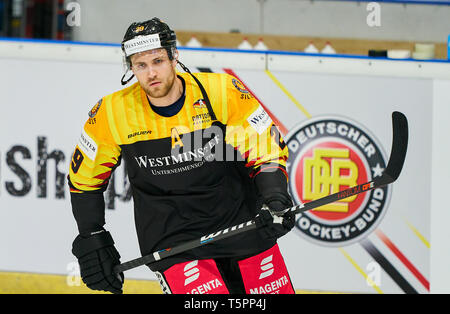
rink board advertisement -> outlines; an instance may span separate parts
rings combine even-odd
[[[279,241],[295,289],[375,293],[428,293],[430,288],[430,193],[433,79],[401,78],[236,69],[226,68],[199,68],[191,67],[191,71],[226,72],[235,76],[260,102],[284,135],[291,156],[288,161],[289,191],[297,204],[322,197],[343,187],[361,184],[381,175],[388,161],[392,139],[391,113],[396,110],[403,112],[408,118],[410,126],[410,142],[403,172],[395,184],[324,206],[298,216],[294,230]],[[120,64],[0,58],[2,98],[1,112],[0,175],[0,271],[70,275],[76,273],[76,261],[71,252],[71,244],[78,232],[72,214],[66,177],[72,153],[90,111],[101,97],[119,89],[122,70]],[[134,224],[131,194],[124,167],[119,166],[105,195],[106,205],[106,227],[112,234],[124,262],[140,256]],[[126,278],[155,280],[156,276],[144,266],[125,273]]]

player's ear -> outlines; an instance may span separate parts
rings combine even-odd
[[[173,58],[172,61],[175,66],[178,62],[176,61],[178,61],[179,53],[177,49],[175,48],[173,48],[172,53]]]
[[[135,58],[135,55],[131,55],[133,56],[128,57],[128,62],[127,60],[129,69],[130,70],[133,72],[134,75],[134,70],[132,64],[133,64],[132,60],[134,56]]]

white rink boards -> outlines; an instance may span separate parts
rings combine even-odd
[[[336,205],[345,207],[343,217],[333,208],[312,214],[279,242],[296,289],[371,293],[448,292],[444,281],[450,277],[444,263],[450,260],[445,248],[446,232],[442,225],[446,217],[443,185],[450,172],[445,161],[449,151],[448,138],[450,128],[444,118],[450,97],[449,64],[443,62],[383,61],[364,58],[327,57],[276,53],[248,53],[232,51],[180,49],[180,59],[194,72],[198,70],[231,73],[240,79],[277,122],[292,150],[289,169],[292,193],[305,200],[321,193],[310,186],[309,194],[304,190],[308,185],[301,173],[308,171],[307,161],[314,157],[319,148],[325,148],[326,154],[320,161],[332,161],[337,150],[346,151],[350,157],[339,157],[344,163],[342,175],[348,175],[347,165],[367,178],[376,174],[389,155],[392,135],[390,115],[395,109],[406,114],[410,125],[410,139],[407,158],[401,177],[383,194]],[[71,275],[76,261],[69,250],[77,229],[72,215],[66,177],[72,152],[88,112],[99,98],[121,88],[122,66],[118,46],[62,44],[0,41],[0,57],[2,98],[0,132],[0,245],[1,249],[0,271]],[[124,262],[139,256],[132,209],[121,166],[116,170],[113,188],[106,197],[109,208],[106,212],[107,229],[112,233]],[[127,279],[157,279],[147,268],[141,267],[126,273]],[[372,143],[383,158],[373,161],[364,150]],[[375,212],[383,212],[374,223],[371,217]],[[338,182],[339,178],[328,176],[325,182]],[[364,222],[374,224],[365,231]],[[359,213],[362,220],[352,221]]]

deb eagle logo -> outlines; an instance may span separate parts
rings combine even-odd
[[[385,156],[377,139],[362,126],[346,118],[334,117],[318,117],[308,120],[297,126],[285,137],[289,150],[289,158],[287,166],[289,177],[289,191],[296,204],[306,203],[363,183],[368,182],[382,175],[386,162]],[[300,214],[296,222],[296,230],[301,236],[314,243],[325,246],[345,246],[359,241],[369,235],[381,221],[385,213],[390,198],[391,186],[385,186],[365,193],[361,193],[314,209]]]

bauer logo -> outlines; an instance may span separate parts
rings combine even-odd
[[[306,203],[372,180],[382,175],[386,162],[385,156],[377,139],[364,127],[346,118],[338,117],[318,117],[306,121],[289,132],[286,139],[290,154],[287,166],[289,175],[289,191],[296,204]],[[390,185],[365,192],[314,209],[301,214],[297,220],[295,229],[301,236],[314,243],[326,246],[345,246],[359,241],[369,235],[381,221],[385,213],[390,195]]]

